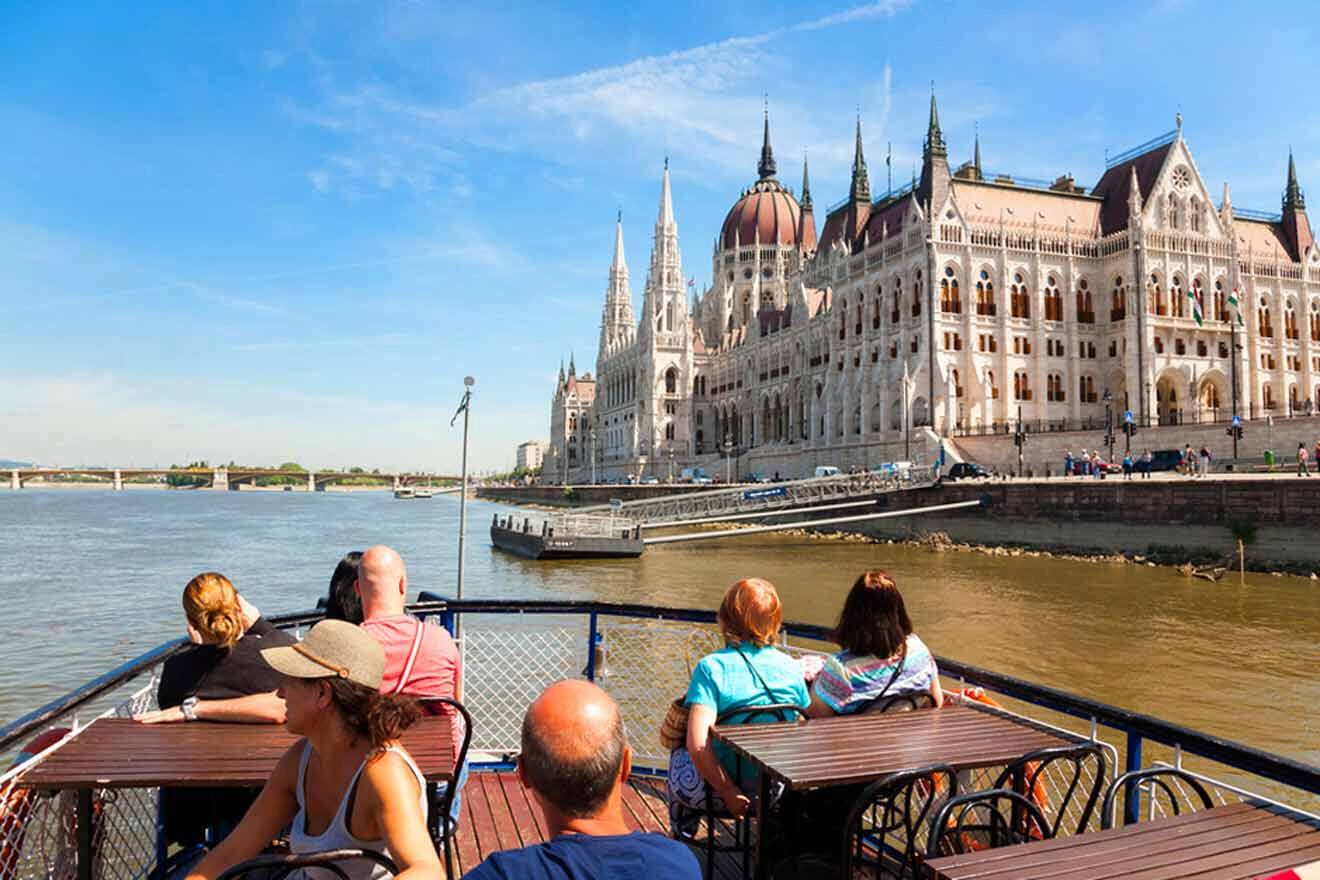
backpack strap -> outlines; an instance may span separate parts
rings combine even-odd
[[[424,633],[424,623],[419,619],[415,619],[416,627],[410,647],[408,656],[398,682],[390,693],[395,694],[401,693],[411,678],[414,666],[420,651]]]

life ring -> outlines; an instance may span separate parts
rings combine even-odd
[[[0,790],[0,880],[17,880],[22,858],[22,849],[27,830],[43,797],[51,794],[20,786],[19,780],[11,780],[6,790]],[[54,819],[57,824],[55,850],[46,857],[55,861],[46,865],[49,876],[61,880],[72,880],[76,873],[76,826],[74,798],[60,797]],[[56,727],[47,730],[35,737],[22,748],[9,769],[19,766],[57,745],[73,732],[68,728]],[[92,821],[93,861],[98,857],[103,829],[102,816],[105,804],[100,796],[93,799]],[[60,810],[68,811],[66,815],[58,816]]]
[[[1045,784],[1039,773],[1040,766],[1038,762],[1028,762],[1024,768],[1024,776],[1031,780],[1031,790],[1028,796],[1044,814],[1048,808],[1048,795]],[[963,689],[957,692],[957,696],[964,700],[977,702],[995,709],[1004,710],[1004,706],[986,693],[982,687],[972,687]],[[968,845],[971,841],[964,841],[964,846]],[[979,847],[969,846],[969,850]],[[1038,836],[1037,832],[1033,832],[1033,836]],[[945,705],[951,705],[947,700]]]

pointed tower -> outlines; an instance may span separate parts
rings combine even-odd
[[[1142,203],[1140,187],[1135,164],[1132,164],[1130,168],[1129,193],[1128,200],[1129,214],[1130,222],[1135,223],[1140,217],[1142,210]]]
[[[851,251],[862,235],[870,215],[871,197],[868,174],[863,149],[860,115],[859,113],[856,121],[855,150],[845,228],[846,241]]]
[[[813,205],[810,190],[807,158],[804,151],[803,174],[797,237],[802,255],[815,252],[817,242],[813,211]]]
[[[973,163],[974,179],[978,181],[984,180],[979,139],[979,125],[975,134]]]
[[[620,211],[616,221],[616,232],[613,255],[602,316],[600,349],[602,353],[627,343],[635,328],[628,271],[625,256]]]
[[[917,191],[918,201],[923,205],[928,203],[938,210],[947,198],[950,174],[948,164],[948,151],[941,131],[935,94],[932,84],[928,125],[928,129],[923,147],[922,169]]]
[[[1294,159],[1290,149],[1287,180],[1282,202],[1282,228],[1290,248],[1293,261],[1301,261],[1306,251],[1313,243],[1314,239],[1305,208],[1304,194],[1298,182]]]
[[[768,117],[768,104],[764,112],[763,137],[763,143],[758,168],[759,180],[774,179],[777,169],[770,141],[770,137]]]
[[[652,342],[656,333],[673,333],[686,326],[687,309],[678,239],[678,231],[673,209],[668,160],[666,156],[663,170],[660,203],[654,234],[654,242],[644,296],[644,309],[643,324]]]
[[[661,195],[647,280],[644,289],[641,345],[643,356],[638,419],[638,442],[658,458],[663,452],[677,468],[691,452],[690,414],[691,410],[692,336],[688,319],[688,304],[672,198],[667,158],[662,175]]]

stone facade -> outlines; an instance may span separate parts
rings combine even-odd
[[[1021,421],[1033,432],[1102,426],[1107,402],[1117,424],[1126,409],[1141,426],[1226,422],[1234,408],[1247,420],[1309,412],[1320,399],[1320,263],[1291,156],[1279,215],[1234,210],[1226,183],[1216,208],[1178,122],[1176,130],[1113,159],[1090,191],[1065,176],[1042,183],[983,172],[979,139],[971,160],[951,170],[933,95],[920,175],[910,183],[872,199],[859,121],[849,196],[828,211],[817,239],[805,164],[801,200],[776,180],[767,119],[757,180],[730,210],[712,251],[712,284],[686,305],[667,166],[642,318],[634,324],[621,239],[617,234],[596,370],[606,390],[588,422],[598,437],[597,468],[608,477],[636,474],[660,462],[724,472],[720,455],[731,452],[738,471],[761,470],[799,476],[818,464],[865,466],[933,452],[935,442],[984,433],[1001,433]]]

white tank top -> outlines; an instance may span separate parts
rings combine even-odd
[[[307,765],[312,752],[310,741],[305,741],[300,760],[296,790],[296,797],[299,809],[293,820],[289,837],[290,851],[296,854],[347,848],[356,848],[372,850],[391,856],[383,840],[368,841],[356,838],[349,829],[348,806],[367,761],[376,753],[369,754],[354,774],[333,818],[324,832],[318,835],[308,834],[306,830],[306,810],[305,777]],[[383,867],[364,859],[358,859],[340,864],[350,880],[380,880],[388,875]],[[419,786],[419,803],[424,817],[427,812],[427,795],[425,779],[419,769],[405,750],[394,746],[383,750],[394,752],[402,758],[412,772]],[[291,880],[323,880],[334,877],[331,873],[314,868],[290,874]]]

